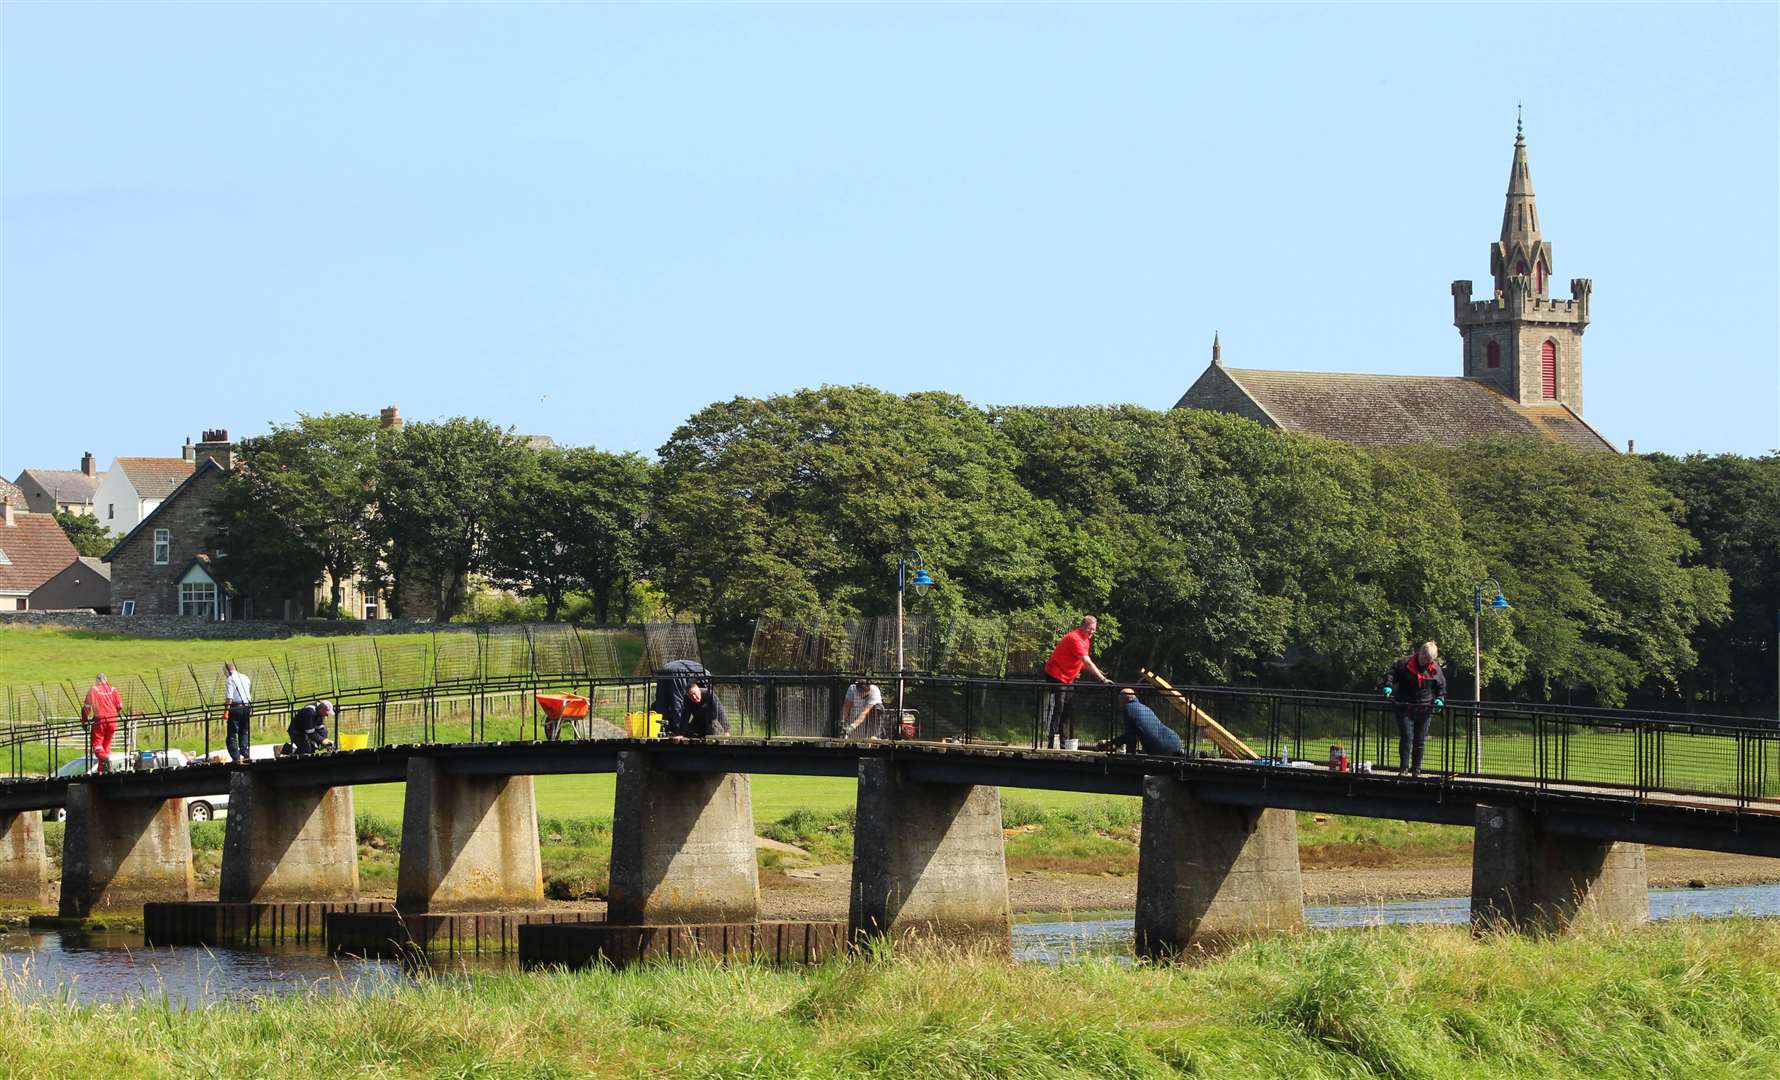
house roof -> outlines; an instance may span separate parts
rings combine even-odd
[[[1585,449],[1612,450],[1611,444],[1565,405],[1523,406],[1482,380],[1454,377],[1297,372],[1228,368],[1221,370],[1282,428],[1361,445],[1397,445],[1425,442],[1453,445],[1472,439],[1502,435],[1535,435]]]
[[[151,457],[118,457],[117,465],[124,473],[141,498],[166,498],[194,473],[197,464],[182,457],[171,458]]]
[[[189,485],[212,470],[221,468],[213,458],[206,457],[194,466],[193,470],[184,480],[169,491],[158,505],[145,516],[101,558],[108,563],[117,552],[147,530],[173,505],[178,494]]]
[[[0,525],[0,591],[11,593],[29,593],[70,565],[77,557],[77,551],[53,516],[49,514],[13,511],[11,526]]]
[[[98,486],[99,477],[76,470],[44,469],[33,468],[22,471],[20,479],[29,477],[59,502],[91,502]]]
[[[98,557],[79,556],[76,560],[108,581],[111,576],[111,568]]]

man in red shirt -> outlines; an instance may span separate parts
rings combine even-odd
[[[1089,656],[1091,638],[1097,628],[1097,618],[1091,615],[1084,617],[1078,627],[1063,635],[1044,666],[1044,678],[1050,685],[1047,694],[1045,716],[1048,745],[1053,749],[1059,748],[1062,740],[1064,720],[1068,707],[1073,685],[1084,668],[1102,683],[1111,683]]]
[[[121,710],[121,697],[103,674],[99,674],[86,696],[82,709],[82,719],[92,721],[90,745],[89,770],[95,762],[99,772],[110,772],[111,744]]]

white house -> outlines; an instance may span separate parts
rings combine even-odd
[[[183,457],[117,457],[108,472],[102,474],[93,498],[93,510],[98,521],[114,533],[126,535],[194,472],[195,452],[188,440]]]

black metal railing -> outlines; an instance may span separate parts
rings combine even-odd
[[[291,654],[259,671],[253,741],[282,743],[291,709],[322,695],[336,702],[335,735],[368,746],[612,737],[646,732],[656,685],[652,676],[615,674],[611,652],[590,664],[586,633],[562,628],[438,636],[420,655],[407,645],[370,651],[377,676],[395,675],[393,684],[374,679],[372,667],[327,647]],[[1780,725],[1746,718],[1458,701],[1431,713],[1422,767],[1429,774],[1619,790],[1643,797],[1656,793],[1732,798],[1740,805],[1780,798]],[[1208,718],[1261,758],[1325,763],[1338,745],[1349,761],[1392,773],[1398,768],[1399,704],[1375,695],[1213,686],[1180,686],[1173,693],[1139,682],[1136,696],[1181,738],[1186,754],[1223,753],[1192,715]],[[1044,719],[1053,684],[1031,679],[908,674],[873,677],[885,707],[861,736],[896,737],[906,731],[923,740],[1032,749],[1045,745]],[[842,713],[851,674],[719,675],[712,680],[736,736],[776,739],[840,737],[851,719]],[[125,680],[126,719],[120,726],[116,752],[180,748],[197,757],[220,749],[223,726],[220,687],[192,674],[189,686],[150,691],[147,679]],[[71,685],[57,706],[41,686],[8,701],[29,700],[29,714],[0,729],[0,759],[12,777],[51,774],[87,749]],[[1118,686],[1074,686],[1063,716],[1063,734],[1088,749],[1124,735],[1124,707]],[[537,706],[537,694],[566,690],[589,698],[588,717],[555,731]]]

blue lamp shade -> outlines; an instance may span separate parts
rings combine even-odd
[[[1498,592],[1489,605],[1495,609],[1508,609],[1511,605],[1503,593]]]
[[[910,586],[916,589],[935,586],[935,582],[925,568],[917,568],[909,581]]]

